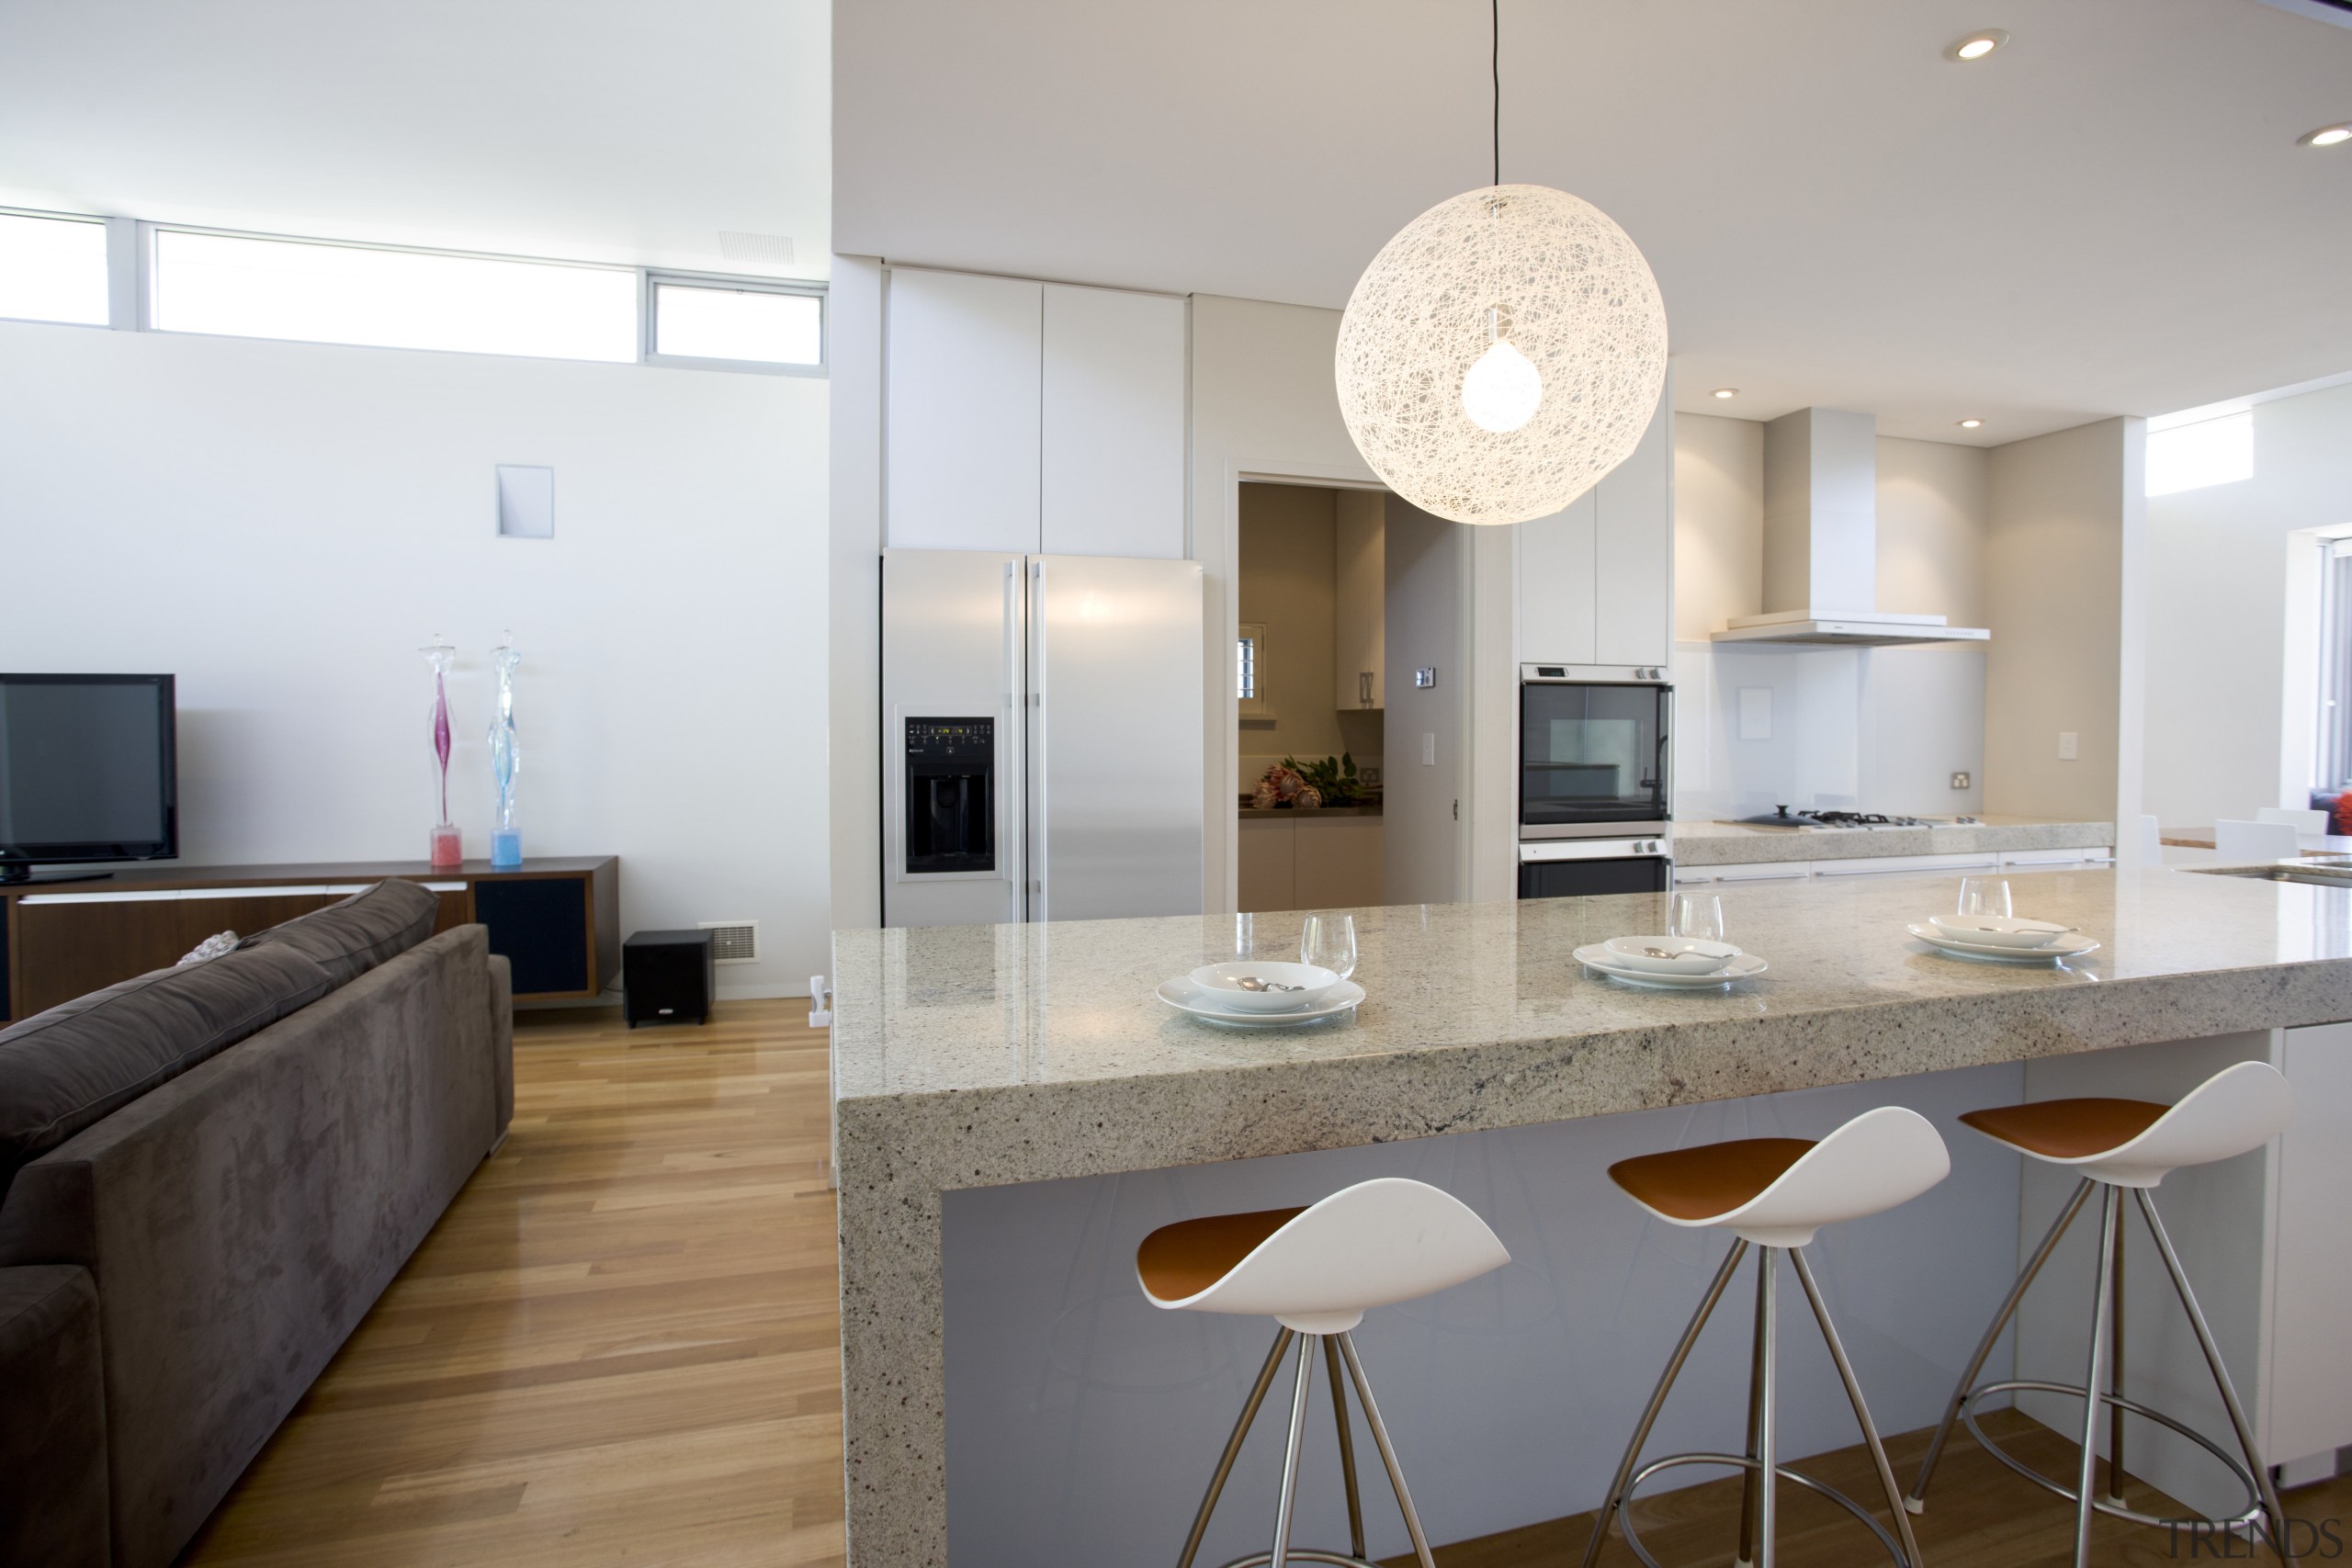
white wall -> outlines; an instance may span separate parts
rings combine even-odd
[[[0,322],[0,524],[11,569],[0,668],[171,671],[180,678],[183,858],[193,863],[423,857],[431,818],[427,670],[416,649],[437,633],[458,645],[451,807],[472,855],[486,854],[492,796],[484,743],[493,687],[485,654],[509,626],[519,647],[520,812],[526,854],[618,854],[624,931],[717,919],[758,919],[764,961],[721,972],[722,994],[788,994],[825,966],[827,794],[824,760],[826,385],[815,379],[243,341]],[[492,466],[504,461],[555,468],[556,537],[503,541],[493,535]]]
[[[1987,566],[1986,807],[1992,813],[2128,822],[2136,818],[2141,791],[2142,654],[2127,610],[2142,592],[2143,421],[2115,418],[1996,447],[1991,451],[1991,517]],[[2059,760],[2061,732],[2076,735],[2076,760]]]
[[[1678,711],[1675,815],[1683,820],[1747,815],[1781,804],[1944,816],[1977,813],[1984,802],[1985,654],[1964,644],[1876,649],[1712,644],[1708,636],[1730,618],[1762,609],[1763,458],[1761,423],[1678,412],[1675,426],[1675,556]],[[1876,441],[1877,607],[1903,613],[1943,614],[1956,625],[1984,625],[1984,557],[1989,527],[1989,466],[1981,449],[1883,436]],[[1736,716],[1742,689],[1770,691],[1770,737],[1742,739]],[[1971,788],[1951,789],[1952,773],[1968,773]]]
[[[2149,623],[2145,807],[2170,828],[2248,817],[2262,805],[2302,806],[2309,786],[2314,724],[2313,651],[2307,641],[2317,579],[2303,572],[2301,593],[2290,603],[2290,571],[2299,532],[2352,525],[2352,385],[2254,406],[2254,476],[2246,480],[2147,499]],[[2306,628],[2304,638],[2290,635],[2298,621]]]

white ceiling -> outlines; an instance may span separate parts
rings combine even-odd
[[[287,232],[718,271],[825,276],[829,260],[829,6],[821,0],[0,0],[0,203]],[[763,267],[721,255],[721,230],[790,237],[796,265]]]
[[[2352,30],[2247,0],[1503,0],[1503,176],[1572,189],[1618,218],[1653,262],[1668,308],[1682,407],[1760,419],[1811,403],[1875,412],[1884,433],[1990,445],[2120,412],[2155,413],[2352,369],[2352,145],[2315,152],[2295,138],[2352,113]],[[834,247],[842,253],[1028,276],[1339,307],[1376,247],[1425,207],[1489,178],[1487,6],[1472,0],[1193,0],[1179,6],[1075,0],[855,0],[835,17]],[[2010,30],[2010,45],[1971,66],[1945,62],[1943,45],[1985,25]]]

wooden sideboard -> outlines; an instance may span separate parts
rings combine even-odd
[[[415,862],[202,866],[139,865],[91,881],[0,885],[0,1024],[17,1020],[126,978],[173,964],[204,939],[225,930],[249,935],[390,877],[420,882],[439,895],[437,931],[473,921],[488,927],[491,950],[510,958],[517,1001],[593,998],[618,977],[619,944],[616,857],[531,859],[516,870],[494,870],[483,860],[440,871]]]

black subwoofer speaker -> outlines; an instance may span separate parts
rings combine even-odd
[[[629,1028],[649,1021],[706,1022],[715,992],[715,968],[709,932],[698,930],[642,931],[628,937],[623,949],[624,1011]]]

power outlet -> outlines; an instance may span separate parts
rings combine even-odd
[[[1958,791],[1964,791],[1972,788],[1972,776],[1969,772],[1955,772],[1951,774],[1950,788]]]

